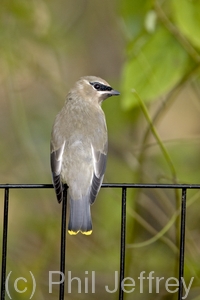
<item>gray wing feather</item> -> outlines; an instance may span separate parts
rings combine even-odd
[[[65,141],[62,146],[58,149],[54,151],[52,143],[51,144],[51,165],[52,177],[54,188],[56,193],[57,199],[59,203],[62,201],[63,197],[63,187],[60,176],[62,163],[62,159],[65,145]]]
[[[102,152],[100,151],[95,151],[92,145],[91,145],[93,157],[94,167],[94,173],[91,186],[90,195],[90,204],[93,204],[100,189],[103,179],[106,167],[107,155],[107,141]]]

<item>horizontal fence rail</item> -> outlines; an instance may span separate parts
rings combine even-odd
[[[187,190],[196,189],[200,189],[200,185],[198,184],[137,184],[125,183],[121,184],[117,183],[111,183],[109,184],[102,184],[102,188],[120,188],[122,193],[121,200],[121,230],[120,253],[120,270],[119,274],[120,283],[122,282],[124,278],[125,270],[126,239],[126,199],[127,189],[178,189],[182,191],[181,199],[180,228],[179,260],[179,281],[178,300],[181,300],[183,296],[183,284],[181,278],[184,278],[184,263],[185,241],[186,206]],[[9,189],[52,189],[54,185],[50,184],[0,184],[0,189],[4,189],[4,198],[3,221],[2,244],[2,254],[1,277],[1,300],[5,300],[6,294],[6,276],[7,250],[8,228],[9,206]],[[61,274],[65,274],[65,266],[66,244],[66,223],[67,201],[67,186],[65,186],[64,191],[62,207],[61,224],[60,258],[60,270]],[[65,285],[63,281],[60,285],[59,294],[59,300],[63,300],[66,299],[65,290]],[[119,283],[119,300],[123,300],[124,294],[123,287]]]

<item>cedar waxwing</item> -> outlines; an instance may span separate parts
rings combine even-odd
[[[104,112],[101,107],[102,102],[107,98],[114,95],[119,95],[119,92],[115,90],[103,79],[93,76],[81,77],[69,92],[66,99],[64,106],[60,112],[56,117],[53,127],[51,137],[51,167],[54,186],[58,202],[61,202],[63,197],[63,187],[62,183],[66,183],[68,187],[68,197],[70,200],[70,214],[68,228],[68,232],[73,235],[79,232],[88,235],[92,233],[92,225],[90,209],[90,205],[93,204],[102,184],[106,166],[107,148],[107,130]]]

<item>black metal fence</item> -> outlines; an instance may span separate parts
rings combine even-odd
[[[200,185],[194,184],[188,185],[190,184],[103,184],[101,188],[114,188],[121,189],[122,196],[121,197],[121,231],[120,254],[120,268],[119,272],[120,276],[120,283],[123,281],[125,273],[125,265],[126,243],[126,197],[127,189],[133,188],[136,189],[178,189],[182,191],[181,203],[180,224],[179,259],[179,279],[178,300],[181,300],[183,296],[183,284],[181,278],[184,278],[184,261],[185,239],[186,210],[187,189],[200,189]],[[4,189],[4,198],[3,221],[2,244],[2,254],[1,277],[1,300],[5,300],[6,294],[6,281],[7,247],[8,229],[9,207],[9,193],[10,189],[49,189],[53,188],[53,184],[0,184],[0,189]],[[67,201],[67,188],[65,185],[64,194],[64,199],[62,205],[61,228],[60,260],[60,274],[65,274],[66,234],[66,223]],[[66,298],[65,293],[65,283],[61,282],[59,290],[59,300],[63,300]],[[122,300],[124,296],[124,291],[121,284],[119,284],[119,299]]]

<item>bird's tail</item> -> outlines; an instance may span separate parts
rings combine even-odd
[[[90,235],[92,232],[92,223],[91,218],[90,205],[88,197],[88,195],[87,195],[81,199],[77,200],[73,200],[70,196],[70,214],[68,227],[68,231],[70,235],[75,235],[79,232],[86,235]]]

